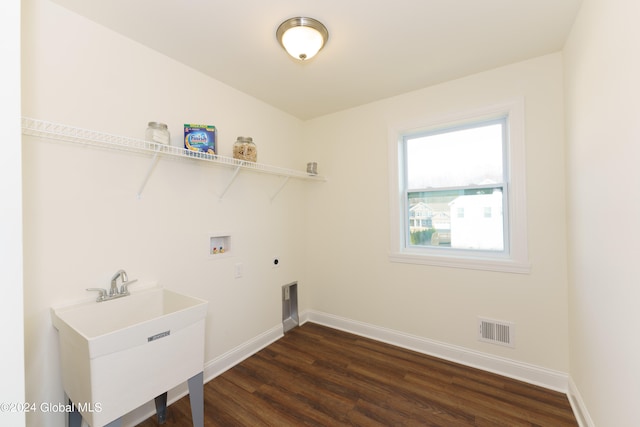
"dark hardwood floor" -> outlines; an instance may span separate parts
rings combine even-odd
[[[284,337],[208,383],[204,386],[205,426],[437,426],[449,427],[464,426],[578,426],[567,399],[564,394],[414,352],[311,323],[307,323],[287,333]],[[187,396],[168,407],[166,426],[191,426],[190,404]],[[138,427],[158,426],[155,416],[143,422]]]

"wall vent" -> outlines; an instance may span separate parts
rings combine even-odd
[[[283,333],[286,333],[299,325],[298,305],[297,290],[297,281],[283,286],[282,289],[282,309]]]
[[[509,347],[515,347],[515,326],[513,323],[483,318],[478,318],[478,339],[481,341]]]

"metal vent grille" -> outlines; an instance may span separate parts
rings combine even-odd
[[[479,318],[479,335],[478,339],[481,341],[509,347],[515,347],[514,337],[515,331],[515,325],[510,322],[506,322],[483,318]]]

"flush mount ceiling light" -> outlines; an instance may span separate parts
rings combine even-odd
[[[284,21],[277,29],[276,34],[278,41],[289,54],[296,59],[303,61],[310,59],[322,48],[328,39],[329,33],[325,26],[315,19],[306,17],[295,17]]]

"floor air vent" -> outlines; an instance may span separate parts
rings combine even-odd
[[[515,347],[515,327],[514,323],[493,320],[484,318],[478,318],[479,326],[479,334],[478,339],[481,341],[495,344],[510,347]]]

